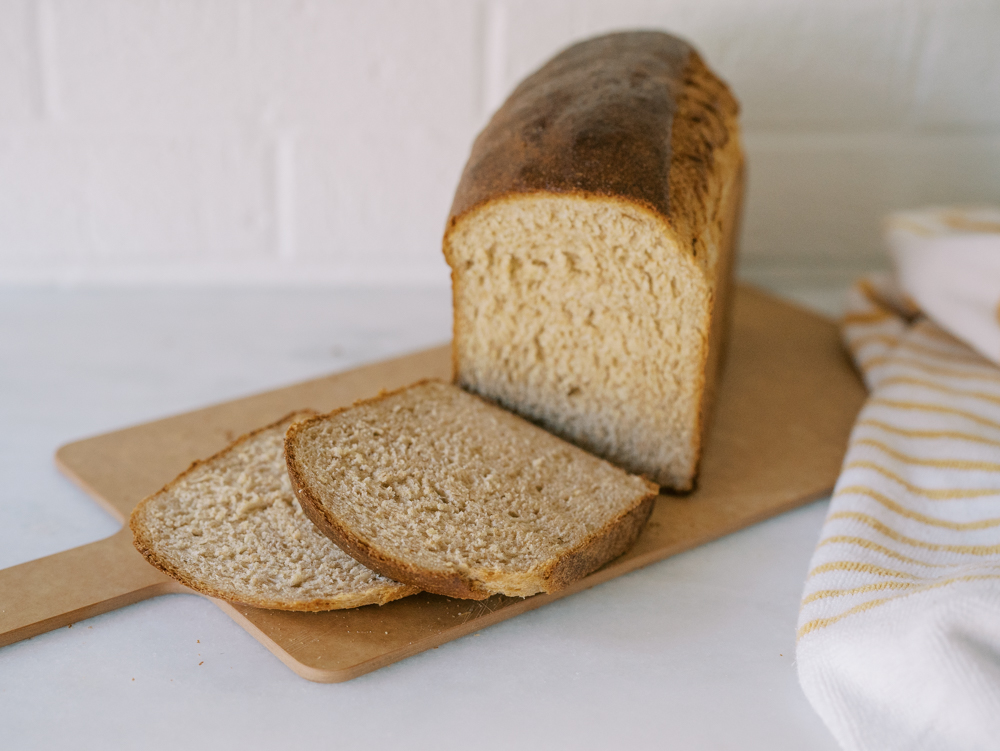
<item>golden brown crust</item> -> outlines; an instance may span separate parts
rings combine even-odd
[[[716,282],[713,291],[711,322],[698,415],[698,425],[696,433],[698,440],[692,481],[685,487],[675,489],[682,492],[687,492],[693,489],[702,457],[705,439],[710,426],[715,400],[715,396],[725,359],[725,344],[732,314],[732,294],[734,266],[737,249],[742,211],[744,176],[744,165],[741,160],[738,174],[726,207],[722,207],[723,219],[720,255],[716,267]]]
[[[624,196],[669,216],[667,181],[671,160],[670,135],[681,76],[692,50],[685,42],[658,32],[631,32],[600,37],[571,46],[523,81],[496,113],[475,142],[451,209],[452,219],[479,204],[512,193],[550,192]]]
[[[475,207],[509,195],[541,192],[616,197],[652,210],[681,232],[697,225],[698,205],[708,197],[714,152],[726,145],[738,106],[725,85],[715,77],[686,42],[665,33],[645,31],[612,34],[581,42],[562,52],[519,85],[476,140],[457,189],[447,227]]]
[[[658,487],[653,483],[649,483],[650,494],[642,499],[640,503],[593,535],[576,549],[562,557],[548,574],[546,591],[552,592],[561,589],[593,572],[601,566],[628,550],[638,537],[652,512],[658,492]]]
[[[671,135],[672,160],[667,178],[670,213],[664,217],[676,233],[684,247],[690,247],[694,256],[703,269],[710,270],[709,257],[705,244],[709,235],[714,235],[725,218],[715,213],[720,210],[724,213],[727,207],[718,205],[717,186],[735,173],[741,186],[742,151],[739,141],[738,104],[724,83],[710,70],[696,53],[692,53],[683,75],[683,83],[676,102],[677,108]],[[721,242],[720,251],[726,252],[726,244]]]
[[[427,570],[383,553],[342,525],[310,490],[299,469],[295,438],[298,433],[309,426],[357,406],[375,403],[395,394],[436,379],[425,379],[404,388],[383,392],[375,397],[357,401],[353,405],[292,425],[286,434],[285,453],[291,484],[303,510],[318,529],[348,554],[374,571],[397,581],[412,585],[428,592],[463,599],[483,600],[497,592],[459,573],[445,573]],[[531,577],[533,585],[546,592],[557,591],[584,577],[623,552],[635,541],[651,512],[659,489],[656,484],[644,479],[647,493],[636,500],[635,504],[570,550],[562,554],[535,577],[523,574],[512,575],[520,584]],[[491,402],[473,394],[484,402],[496,408]]]
[[[188,468],[158,491],[142,500],[135,508],[129,518],[129,527],[133,534],[133,545],[151,565],[194,591],[215,598],[262,608],[309,612],[315,612],[356,607],[372,604],[384,604],[421,591],[415,587],[397,585],[371,591],[363,595],[353,594],[294,603],[272,600],[261,597],[244,596],[234,601],[231,592],[224,592],[204,582],[193,579],[166,560],[156,554],[154,543],[144,519],[146,508],[153,498],[172,489],[197,468],[221,457],[240,444],[250,440],[258,434],[279,426],[297,415],[316,415],[312,409],[295,411],[270,424],[247,433],[234,440],[230,445],[206,459],[193,461]]]

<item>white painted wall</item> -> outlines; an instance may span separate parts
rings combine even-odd
[[[745,274],[852,274],[881,260],[878,219],[890,209],[934,202],[1000,202],[1000,3],[996,0],[52,0],[0,0],[0,282],[223,282],[448,283],[438,244],[451,196],[474,135],[517,81],[571,41],[612,29],[655,26],[687,36],[732,86],[742,102],[751,176],[742,254]]]

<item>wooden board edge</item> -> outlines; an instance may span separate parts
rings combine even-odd
[[[297,660],[260,630],[230,603],[216,599],[215,603],[248,631],[289,668],[299,676],[316,683],[342,683],[375,671],[423,652],[443,645],[561,599],[606,583],[622,576],[679,554],[699,547],[829,496],[833,490],[833,484],[820,490],[808,493],[761,513],[732,518],[727,526],[715,530],[710,534],[688,539],[675,545],[630,558],[628,552],[581,580],[558,592],[531,596],[409,644],[403,648],[381,654],[376,658],[339,669],[323,669],[310,666]]]

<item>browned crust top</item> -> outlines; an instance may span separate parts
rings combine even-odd
[[[725,85],[711,74],[688,43],[663,32],[641,31],[611,34],[581,42],[563,51],[519,85],[477,138],[459,184],[450,213],[449,227],[463,214],[480,205],[508,195],[541,192],[612,196],[642,205],[670,221],[673,202],[686,200],[671,183],[671,169],[680,163],[686,179],[704,180],[711,170],[713,153],[730,138],[727,123],[735,117],[737,106]],[[694,202],[703,197],[705,190],[691,184]]]

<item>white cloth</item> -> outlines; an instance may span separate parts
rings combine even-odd
[[[892,214],[886,221],[886,239],[896,267],[899,284],[922,311],[948,332],[971,345],[987,358],[1000,364],[1000,208],[984,208],[970,209],[930,209]]]
[[[981,222],[973,244],[963,231],[920,234],[941,215],[941,211],[896,215],[887,226],[901,287],[891,278],[863,280],[852,290],[843,327],[843,337],[871,393],[851,434],[845,461],[807,578],[798,625],[797,664],[800,682],[810,701],[844,749],[896,749],[1000,749],[1000,368],[942,329],[966,336],[981,351],[1000,358],[1000,332],[995,311],[1000,298],[1000,226],[991,235]],[[941,327],[919,313],[913,303],[941,318]],[[905,238],[906,226],[924,228]]]

